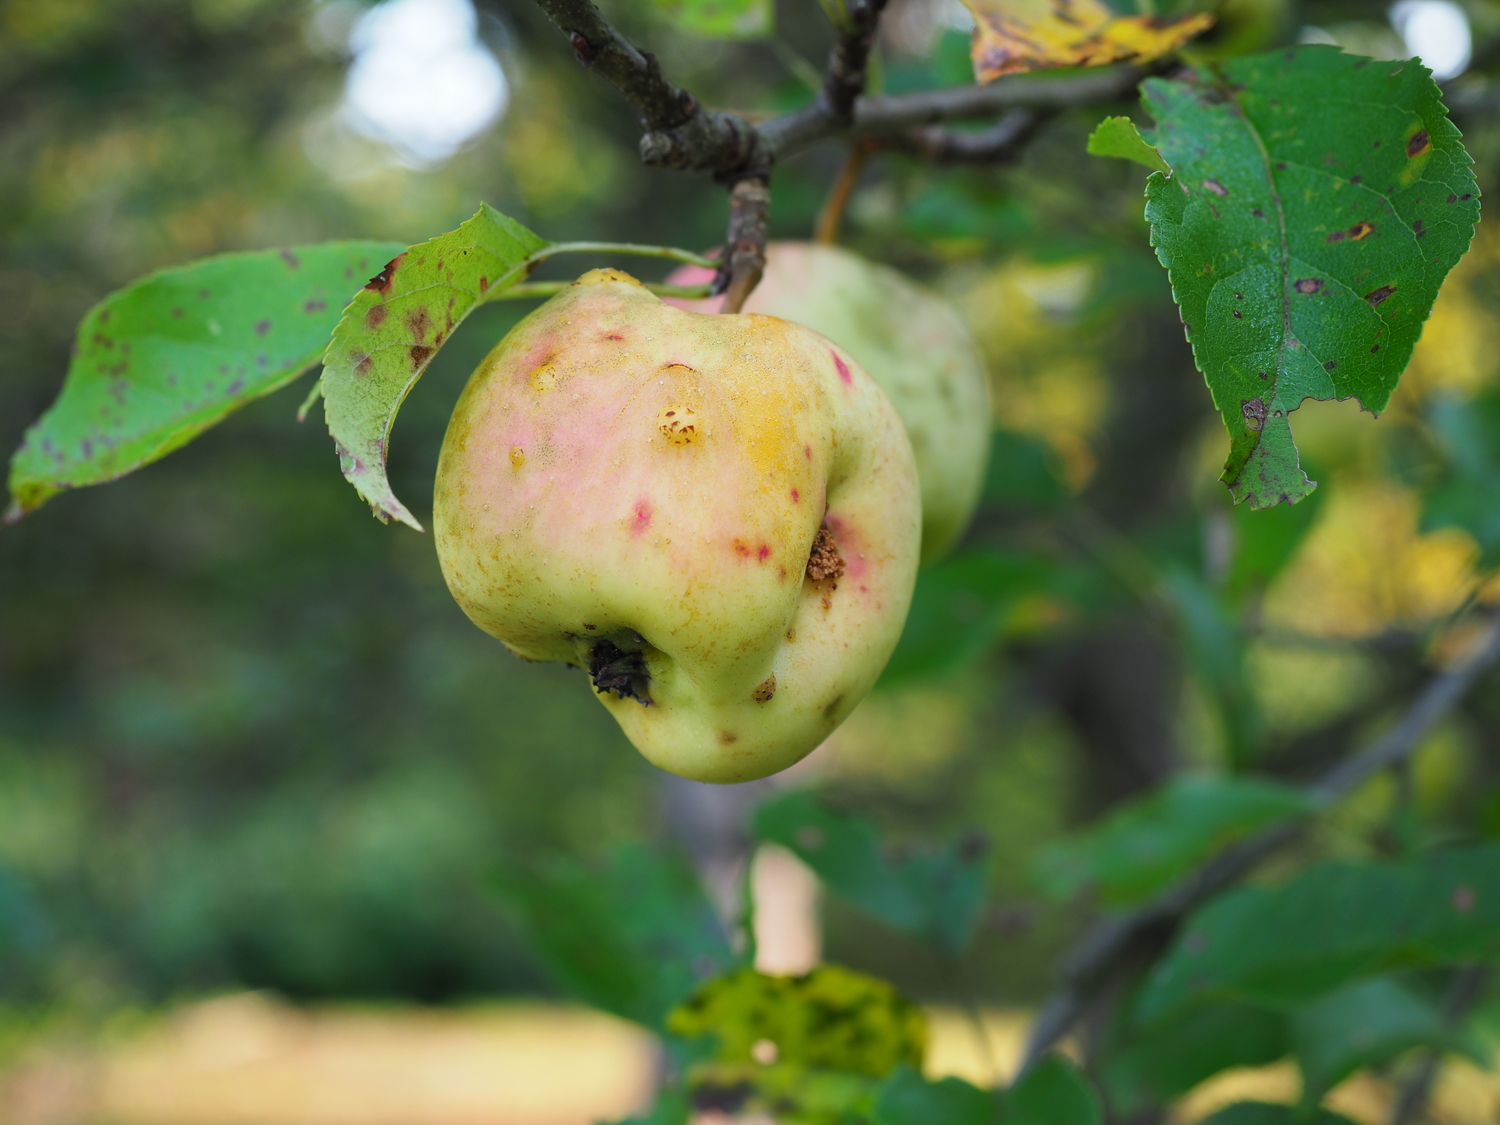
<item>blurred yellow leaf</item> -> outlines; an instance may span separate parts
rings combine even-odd
[[[1153,16],[1119,16],[1100,0],[963,0],[973,14],[977,27],[971,51],[977,81],[983,84],[1003,75],[1042,69],[1102,65],[1126,61],[1147,62],[1172,51],[1213,24],[1214,16],[1202,12],[1172,19]]]

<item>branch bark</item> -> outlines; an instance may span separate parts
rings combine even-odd
[[[1200,904],[1236,883],[1277,850],[1301,835],[1309,824],[1306,818],[1275,826],[1226,850],[1147,904],[1124,916],[1105,920],[1081,940],[1063,963],[1060,986],[1044,1005],[1031,1029],[1022,1063],[1023,1072],[1066,1035],[1097,993],[1108,987],[1119,972],[1145,957],[1152,961],[1171,940],[1182,921]],[[1325,808],[1380,771],[1408,757],[1430,729],[1456,705],[1486,671],[1500,661],[1500,612],[1500,608],[1484,614],[1481,638],[1467,656],[1432,678],[1392,730],[1331,770],[1307,789],[1316,809]]]

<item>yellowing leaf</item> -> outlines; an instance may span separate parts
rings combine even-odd
[[[1146,62],[1167,54],[1212,25],[1215,17],[1204,12],[1171,19],[1152,16],[1119,16],[1100,0],[963,0],[973,14],[977,27],[971,50],[977,82],[986,83],[1007,74],[1054,68],[1108,65],[1119,62]]]

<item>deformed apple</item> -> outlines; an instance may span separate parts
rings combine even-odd
[[[984,362],[966,326],[950,304],[897,271],[836,246],[790,241],[770,244],[763,279],[747,300],[743,310],[782,317],[809,327],[846,348],[887,393],[906,427],[916,459],[923,503],[923,563],[934,561],[952,548],[969,523],[980,498],[992,426]],[[679,284],[700,284],[713,276],[707,269],[686,266],[671,277]],[[681,307],[707,312],[718,308],[718,298],[694,302],[673,301]]]
[[[597,694],[644,756],[664,769],[702,781],[735,782],[759,778],[789,766],[815,748],[871,689],[896,643],[908,610],[920,550],[921,512],[911,446],[887,396],[844,350],[803,326],[764,315],[709,315],[672,308],[620,270],[592,270],[519,323],[476,369],[455,408],[441,451],[435,492],[434,535],[448,587],[470,618],[524,659],[568,662],[588,670]]]

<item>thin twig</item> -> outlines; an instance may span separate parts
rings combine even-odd
[[[851,148],[821,208],[815,225],[814,242],[824,245],[836,245],[842,217],[861,170],[871,151],[867,145],[856,142]]]
[[[969,132],[930,126],[880,138],[882,146],[912,153],[935,163],[969,163],[1000,164],[1015,160],[1045,122],[1053,116],[1052,112],[1019,109],[1009,112],[994,125],[984,130]]]
[[[1146,950],[1156,953],[1165,948],[1186,916],[1203,902],[1240,880],[1262,861],[1304,832],[1310,820],[1306,818],[1281,823],[1224,851],[1148,903],[1127,915],[1106,919],[1080,941],[1063,963],[1060,988],[1047,1000],[1032,1027],[1022,1065],[1023,1072],[1068,1032],[1097,992],[1108,985],[1121,966],[1129,965]],[[1425,735],[1500,658],[1500,609],[1484,613],[1483,635],[1469,654],[1432,678],[1392,730],[1334,768],[1306,791],[1316,808],[1325,808],[1373,775],[1410,755]]]
[[[1427,1106],[1442,1060],[1443,1052],[1437,1049],[1427,1051],[1416,1073],[1401,1090],[1392,1117],[1392,1125],[1412,1125]],[[1456,1028],[1479,1001],[1489,980],[1490,966],[1475,965],[1461,968],[1451,981],[1444,1001],[1443,1022],[1449,1028]]]
[[[730,212],[728,241],[715,285],[715,292],[722,290],[726,296],[719,312],[738,313],[763,276],[769,228],[770,192],[768,182],[764,177],[748,177],[735,183],[730,191]]]

